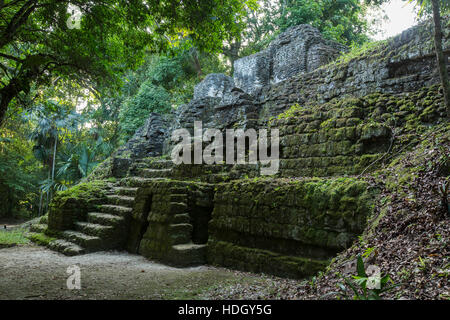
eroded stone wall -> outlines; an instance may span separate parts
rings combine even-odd
[[[395,37],[370,48],[359,54],[336,60],[340,53],[344,52],[345,48],[338,44],[324,39],[317,30],[309,26],[303,25],[291,28],[274,40],[267,49],[254,55],[237,60],[233,78],[220,74],[211,74],[196,86],[193,99],[187,104],[179,107],[168,122],[161,121],[157,115],[151,115],[146,125],[137,132],[127,145],[114,155],[114,175],[121,176],[130,165],[130,158],[157,156],[170,153],[174,145],[171,139],[171,133],[177,129],[184,128],[193,131],[194,121],[202,121],[204,129],[211,128],[222,130],[233,128],[250,129],[267,128],[267,123],[272,117],[277,116],[296,104],[301,107],[327,103],[334,99],[361,98],[374,93],[379,93],[396,95],[414,91],[439,83],[439,76],[436,68],[432,34],[433,28],[431,21],[410,29]],[[450,26],[448,19],[444,19],[444,50],[450,55]],[[365,106],[358,108],[364,112]]]
[[[355,238],[364,229],[367,217],[371,212],[372,194],[367,190],[368,184],[361,180],[346,178],[337,179],[308,179],[290,180],[270,179],[238,181],[216,187],[213,212],[210,224],[210,238],[208,244],[208,261],[213,264],[285,276],[302,277],[313,274],[324,267],[328,259],[341,250],[349,246]]]
[[[206,244],[207,238],[201,243],[204,235],[198,228],[208,230],[208,208],[212,208],[212,186],[194,182],[168,181],[156,181],[138,189],[128,240],[128,250],[152,259],[179,266],[197,265],[206,263]],[[201,215],[196,214],[201,211]]]
[[[433,85],[440,82],[436,66],[433,39],[433,26],[431,22],[427,22],[407,30],[401,34],[361,53],[344,61],[340,60],[308,73],[297,75],[285,81],[265,87],[259,96],[260,119],[267,119],[283,112],[294,104],[306,105],[328,102],[335,98],[342,99],[353,97],[362,97],[372,93],[397,94],[416,91],[423,87]],[[444,22],[443,43],[444,51],[450,55],[450,24],[448,18]]]
[[[318,30],[309,25],[299,25],[290,28],[280,35],[271,43],[267,49],[253,55],[237,60],[234,65],[234,81],[236,86],[246,92],[253,95],[257,95],[262,88],[271,84],[275,84],[291,78],[296,75],[310,72],[336,59],[339,54],[346,51],[346,47],[331,41],[325,40]]]
[[[430,87],[426,87],[414,92],[395,95],[389,94],[373,94],[360,98],[351,98],[339,100],[321,105],[311,105],[307,107],[294,106],[271,122],[272,127],[280,129],[280,175],[286,177],[319,176],[354,175],[359,174],[366,169],[373,170],[377,168],[376,162],[372,167],[368,167],[387,153],[408,144],[417,132],[425,129],[446,117],[446,110],[443,104],[443,96],[437,85]]]

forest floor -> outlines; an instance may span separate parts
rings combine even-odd
[[[0,218],[0,228],[3,229],[6,227],[8,229],[19,227],[23,222],[24,224],[24,220],[21,220],[9,218]]]
[[[170,299],[215,299],[224,296],[236,298],[264,298],[277,288],[277,281],[286,281],[296,284],[296,280],[284,280],[262,275],[233,271],[227,269],[204,266],[180,269],[167,266],[150,261],[141,256],[120,252],[101,252],[73,257],[68,257],[30,243],[7,248],[0,249],[0,299],[76,300],[81,299],[128,299],[147,300]],[[67,272],[67,268],[74,265],[80,266],[81,290],[68,290],[67,281],[70,276]],[[248,296],[245,287],[251,288]]]

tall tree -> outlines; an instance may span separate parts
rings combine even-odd
[[[437,60],[438,67],[441,79],[442,86],[443,88],[444,98],[447,110],[447,116],[450,120],[450,86],[448,74],[447,64],[447,60],[445,56],[443,51],[442,40],[442,28],[440,10],[440,5],[439,0],[431,0],[432,7],[433,11],[434,29],[434,40],[436,52]]]
[[[248,6],[253,8],[255,0],[186,0],[182,2],[175,0],[126,1],[122,0],[8,0],[0,2],[0,123],[2,123],[11,101],[16,100],[29,93],[31,87],[46,86],[55,76],[85,81],[95,87],[108,84],[114,91],[114,84],[120,83],[120,75],[128,68],[133,68],[140,63],[145,49],[153,51],[165,50],[171,46],[180,45],[180,39],[187,38],[201,50],[216,50],[220,48],[224,39],[233,34],[239,34],[241,24],[234,23],[242,20]],[[68,4],[77,5],[76,16],[68,8]],[[71,22],[80,21],[80,28]]]

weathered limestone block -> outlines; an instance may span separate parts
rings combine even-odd
[[[121,158],[133,158],[154,157],[162,155],[162,148],[165,134],[167,130],[166,127],[166,122],[160,114],[155,113],[151,113],[143,126],[137,130],[133,137],[122,147],[117,150],[115,156]]]
[[[148,258],[161,261],[168,264],[180,266],[198,265],[206,263],[206,244],[208,237],[208,222],[211,218],[213,193],[212,186],[200,183],[175,181],[153,181],[138,190],[129,234],[127,247],[129,251],[140,254]]]
[[[196,100],[208,97],[215,98],[222,98],[234,88],[234,82],[232,78],[227,76],[223,74],[210,74],[205,77],[205,79],[194,87],[194,100]]]
[[[166,155],[170,153],[175,144],[171,139],[171,133],[177,129],[187,129],[193,138],[194,132],[194,121],[202,121],[203,131],[210,129],[217,129],[223,132],[227,129],[236,128],[246,129],[255,127],[259,117],[257,107],[253,98],[248,94],[236,88],[232,88],[234,89],[227,93],[222,98],[216,97],[206,97],[199,99],[193,99],[187,104],[179,107],[176,113],[165,140],[163,151]]]
[[[127,173],[134,160],[135,159],[161,156],[163,152],[163,146],[167,132],[167,124],[165,119],[159,114],[155,113],[151,113],[143,126],[137,130],[133,137],[123,146],[114,153],[112,157],[112,175],[119,178],[124,177]]]
[[[248,93],[253,95],[259,90],[270,83],[272,58],[270,50],[264,50],[264,51],[236,60],[234,64],[234,82],[237,87]]]
[[[392,148],[399,148],[410,140],[409,135],[413,136],[419,130],[423,130],[446,116],[446,110],[443,104],[443,97],[438,85],[425,87],[417,91],[394,95],[388,94],[373,94],[360,98],[353,98],[336,100],[322,104],[305,106],[295,105],[271,122],[272,127],[280,129],[280,175],[284,177],[331,176],[349,174],[359,174],[370,166],[370,170],[375,170],[381,163],[376,161]],[[392,140],[392,126],[401,127],[404,136],[401,141],[396,139]]]
[[[260,118],[269,118],[277,115],[296,103],[303,105],[323,103],[336,99],[342,99],[352,97],[362,97],[373,93],[398,94],[417,91],[424,87],[432,86],[440,81],[436,66],[433,37],[433,24],[431,20],[409,29],[397,36],[380,43],[357,56],[332,63],[325,68],[321,68],[292,77],[289,81],[283,81],[266,86],[258,96],[261,106]],[[443,34],[443,47],[446,54],[450,54],[450,25],[446,24]],[[309,51],[319,50],[320,46]]]
[[[67,190],[56,193],[50,205],[48,217],[48,226],[51,231],[61,231],[73,229],[75,221],[85,221],[88,212],[95,210],[96,206],[105,200],[105,190],[107,190],[107,184],[103,181],[92,181],[94,182],[82,183]]]
[[[275,179],[256,181],[249,179],[216,186],[212,219],[209,224],[210,236],[208,244],[208,262],[227,267],[231,267],[249,271],[264,272],[282,276],[303,277],[313,274],[324,267],[329,259],[339,251],[349,246],[356,237],[364,230],[366,219],[370,214],[375,192],[367,190],[368,185],[365,181],[349,178],[330,179],[281,180]]]
[[[234,82],[237,87],[250,94],[255,94],[262,88],[272,83],[277,83],[290,78],[299,74],[310,72],[326,64],[335,59],[341,52],[346,50],[345,46],[324,39],[318,30],[311,26],[307,25],[298,25],[290,28],[275,39],[266,50],[244,58],[237,60],[234,65]]]
[[[336,58],[341,52],[345,50],[344,46],[324,39],[319,31],[315,28],[309,25],[304,24],[289,28],[270,44],[269,50],[272,51],[273,67],[271,78],[271,83],[277,83],[292,77],[296,75],[312,71],[323,65],[327,64]]]

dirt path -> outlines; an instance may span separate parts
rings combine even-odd
[[[217,287],[224,288],[238,284],[253,284],[263,281],[263,277],[256,275],[236,272],[225,269],[204,266],[184,269],[173,268],[149,261],[141,256],[120,252],[103,252],[73,257],[68,257],[39,246],[31,245],[24,245],[0,250],[0,299],[189,299],[204,298],[209,291],[214,291]],[[79,265],[81,272],[81,290],[69,290],[66,283],[69,276],[67,268],[74,265]]]
[[[14,219],[0,218],[0,229],[13,229],[18,227],[23,223],[26,221]]]

